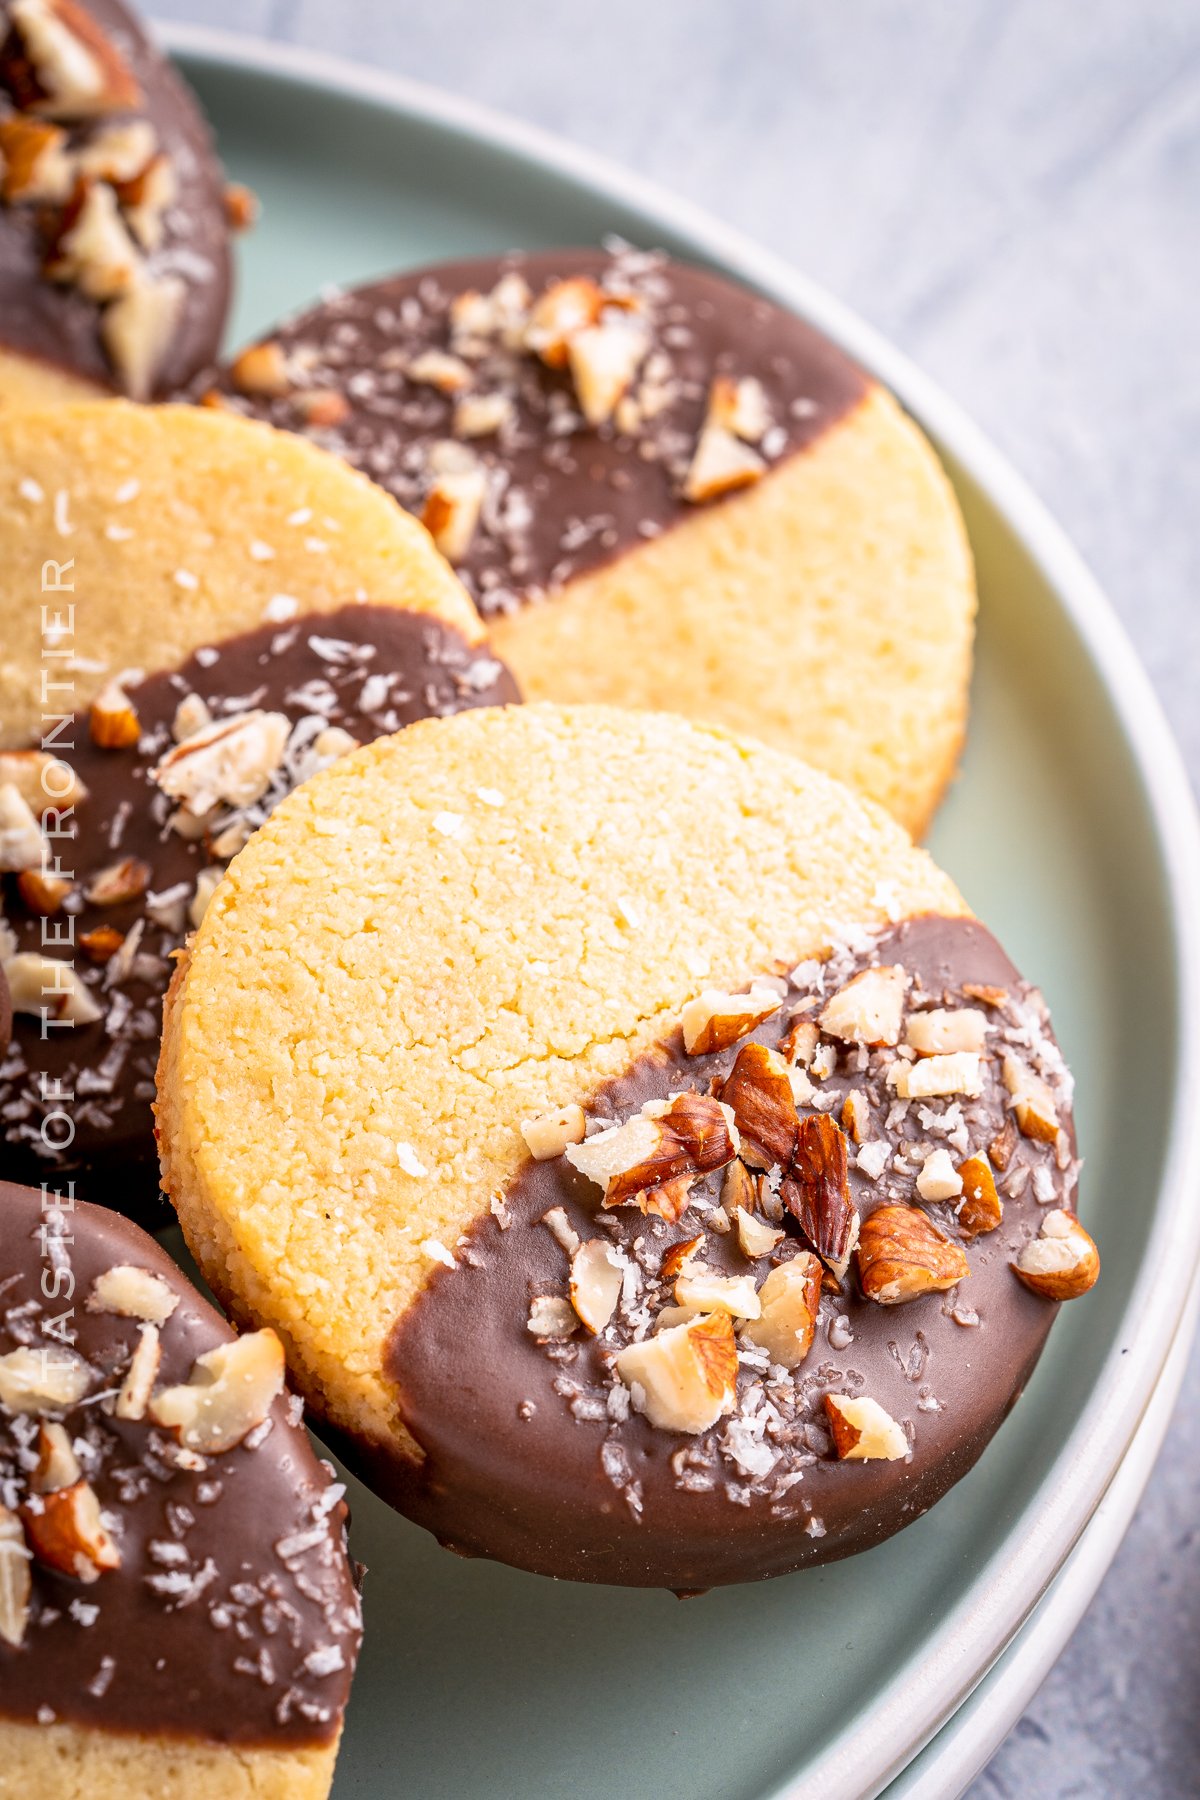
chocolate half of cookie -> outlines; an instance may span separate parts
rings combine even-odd
[[[424,269],[325,299],[234,359],[204,396],[309,435],[352,461],[424,520],[468,587],[528,698],[670,707],[796,751],[884,802],[913,830],[926,823],[957,754],[965,709],[974,606],[970,561],[956,505],[931,449],[887,394],[829,340],[784,308],[708,271],[624,247],[513,254]]]
[[[142,400],[174,390],[217,354],[230,300],[230,265],[223,177],[206,124],[190,91],[120,0],[6,0],[0,14],[0,393],[55,399],[72,390],[112,389]]]
[[[57,727],[48,750],[0,751],[0,867],[6,870],[0,957],[16,1013],[13,1038],[0,1057],[0,1108],[8,1171],[29,1181],[75,1177],[80,1193],[150,1221],[161,1214],[151,1108],[164,993],[175,953],[202,913],[226,865],[284,794],[354,746],[419,719],[518,699],[504,666],[441,619],[385,606],[354,604],[298,620],[269,620],[255,630],[199,648],[183,666],[123,687],[111,685],[89,711]]]
[[[151,1239],[109,1211],[5,1184],[0,1185],[0,1734],[7,1776],[22,1793],[105,1792],[122,1771],[127,1792],[149,1793],[185,1755],[199,1792],[326,1793],[360,1640],[360,1608],[345,1544],[343,1491],[309,1448],[297,1403],[284,1392],[283,1349],[270,1331],[237,1338]]]

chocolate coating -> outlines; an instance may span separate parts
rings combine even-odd
[[[298,1403],[282,1395],[273,1405],[270,1428],[253,1447],[245,1442],[196,1471],[171,1466],[171,1442],[148,1422],[117,1419],[102,1396],[118,1384],[140,1336],[137,1320],[86,1308],[94,1280],[117,1264],[133,1264],[162,1278],[180,1299],[161,1331],[160,1384],[187,1382],[195,1359],[234,1335],[151,1238],[111,1212],[80,1203],[62,1215],[66,1235],[43,1246],[38,1229],[50,1219],[39,1192],[0,1183],[0,1356],[28,1343],[62,1354],[63,1334],[96,1371],[90,1396],[62,1417],[89,1482],[114,1524],[122,1565],[87,1584],[32,1562],[32,1614],[20,1648],[0,1640],[0,1717],[252,1747],[297,1748],[329,1743],[341,1724],[361,1634],[360,1610],[344,1542],[345,1505],[298,1423]],[[10,1506],[28,1496],[30,1422],[0,1411],[0,1496]]]
[[[616,1222],[610,1237],[628,1252],[639,1238],[660,1250],[701,1230],[697,1214],[716,1202],[720,1176],[698,1184],[694,1211],[672,1228],[627,1207],[599,1215],[599,1191],[562,1158],[525,1165],[505,1196],[510,1226],[489,1217],[473,1226],[455,1269],[439,1268],[396,1326],[387,1358],[401,1416],[426,1455],[420,1465],[339,1438],[339,1447],[389,1501],[454,1548],[556,1576],[685,1590],[774,1575],[869,1548],[920,1515],[972,1466],[1029,1379],[1057,1308],[1023,1288],[1008,1264],[1040,1224],[1030,1171],[1048,1170],[1057,1206],[1072,1207],[1076,1176],[1064,1073],[1059,1098],[1066,1131],[1061,1169],[1052,1147],[1019,1137],[1001,1187],[1006,1209],[999,1229],[967,1245],[972,1275],[959,1289],[886,1308],[864,1299],[852,1273],[838,1298],[824,1297],[814,1345],[796,1375],[774,1471],[761,1480],[744,1475],[714,1445],[725,1422],[699,1439],[655,1428],[633,1410],[624,1421],[605,1411],[612,1351],[632,1335],[576,1336],[553,1354],[525,1328],[532,1296],[566,1293],[564,1251],[539,1219],[560,1206],[581,1238],[595,1237],[600,1216]],[[1020,1010],[1004,1030],[1035,1030],[1057,1060],[1039,1005],[995,940],[977,921],[927,916],[906,921],[881,941],[870,962],[905,964],[918,991],[961,1004],[964,982],[1004,987]],[[589,1116],[624,1120],[646,1102],[727,1074],[736,1052],[686,1057],[678,1036],[586,1102]],[[911,1430],[912,1454],[908,1461],[839,1463],[831,1454],[820,1400],[826,1392],[866,1393]],[[1005,1091],[992,1057],[981,1099],[963,1103],[973,1155],[1007,1119]],[[915,1170],[873,1184],[850,1160],[853,1200],[865,1216],[886,1199],[915,1200]],[[822,1089],[867,1088],[874,1136],[885,1135],[892,1094],[878,1091],[843,1058]],[[708,1234],[703,1255],[722,1274],[748,1272],[734,1235]],[[782,1038],[791,1008],[784,1009],[751,1035],[774,1047]],[[947,1233],[960,1236],[951,1207],[928,1208]],[[789,1253],[802,1241],[787,1215]],[[908,1136],[924,1135],[912,1105]],[[740,1394],[760,1375],[742,1368]]]
[[[495,496],[457,569],[484,616],[507,611],[602,565],[696,512],[679,494],[717,373],[759,380],[767,397],[773,426],[761,447],[772,464],[811,445],[865,396],[868,384],[862,372],[821,334],[775,304],[704,270],[639,253],[617,256],[595,249],[565,249],[438,265],[340,294],[284,323],[271,336],[302,371],[305,393],[332,391],[349,403],[343,424],[309,433],[390,490],[404,507],[421,513],[432,446],[453,437],[454,397],[405,375],[405,367],[424,351],[450,348],[450,304],[464,292],[489,291],[504,274],[519,271],[537,296],[559,279],[583,274],[639,297],[651,330],[651,355],[664,359],[663,406],[633,437],[612,426],[589,427],[577,410],[570,374],[501,346],[473,361],[473,394],[507,393],[513,403],[513,420],[496,435],[473,438],[469,447],[491,472]],[[294,398],[242,395],[229,368],[215,384],[236,406],[281,428],[300,429],[303,421]]]
[[[339,727],[363,742],[421,718],[520,699],[504,666],[437,618],[370,604],[354,604],[287,624],[269,624],[198,652],[177,671],[155,674],[129,690],[143,734],[131,750],[98,749],[83,718],[77,721],[72,750],[63,737],[55,745],[89,790],[57,852],[77,883],[65,910],[48,923],[56,929],[68,919],[76,947],[88,932],[107,925],[126,935],[142,923],[137,956],[127,977],[113,982],[113,965],[93,966],[78,949],[44,942],[43,921],[20,900],[13,877],[6,877],[5,907],[19,949],[69,958],[107,1015],[95,1024],[56,1029],[44,1040],[40,1018],[18,1014],[12,1045],[0,1059],[0,1117],[4,1121],[7,1173],[34,1183],[48,1174],[75,1176],[80,1194],[161,1225],[168,1218],[160,1197],[151,1108],[164,993],[171,974],[170,956],[188,931],[187,907],[200,871],[215,861],[206,841],[189,841],[165,824],[172,808],[152,782],[151,769],[171,742],[171,727],[180,698],[192,692],[206,699],[214,716],[255,707],[285,713],[293,723]],[[179,887],[178,918],[166,927],[147,914],[144,898],[100,907],[83,896],[89,877],[129,855],[150,865],[149,893],[161,895]],[[250,824],[293,783],[284,779],[249,818]],[[293,770],[296,780],[311,772],[301,758]],[[55,1095],[67,1092],[75,1097],[61,1109]]]
[[[87,12],[119,49],[141,88],[144,104],[138,115],[153,124],[162,149],[173,159],[179,194],[167,212],[163,244],[148,260],[150,274],[180,274],[186,282],[186,300],[180,320],[155,382],[155,397],[175,391],[218,355],[230,301],[232,272],[224,205],[224,177],[207,124],[190,89],[120,0],[84,0]],[[101,308],[74,288],[51,283],[42,273],[46,237],[38,206],[0,204],[0,343],[5,349],[57,367],[104,387],[118,386],[99,335]],[[5,34],[9,8],[0,1],[0,38]]]

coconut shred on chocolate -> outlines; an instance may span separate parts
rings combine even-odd
[[[60,752],[0,751],[0,865],[4,887],[0,959],[15,1014],[13,1039],[0,1054],[0,1114],[8,1172],[32,1183],[75,1175],[80,1194],[152,1220],[159,1211],[152,1112],[162,1004],[175,952],[199,921],[226,865],[285,794],[343,753],[417,719],[520,698],[503,665],[436,618],[363,603],[291,620],[294,605],[281,597],[274,618],[248,633],[200,649],[180,669],[106,687],[70,735],[55,735]]]
[[[300,1427],[300,1405],[284,1393],[283,1348],[270,1330],[236,1337],[149,1237],[111,1212],[0,1183],[0,1718],[239,1746],[298,1748],[330,1743],[340,1727],[361,1635],[360,1607],[345,1546],[343,1489],[313,1454]]]
[[[1070,1108],[1072,1085],[1040,1000],[977,921],[929,916],[907,920],[875,938],[858,932],[785,975],[763,977],[741,994],[703,993],[684,1011],[681,1032],[584,1102],[523,1124],[532,1159],[396,1325],[389,1361],[402,1415],[425,1461],[371,1473],[397,1505],[455,1547],[578,1578],[689,1589],[783,1572],[867,1548],[926,1511],[975,1461],[1029,1378],[1060,1300],[1087,1291],[1099,1273],[1095,1247],[1074,1216],[1078,1170]]]
[[[616,243],[609,248],[526,253],[448,264],[332,296],[238,356],[203,397],[307,434],[365,472],[423,520],[487,617],[513,610],[671,527],[696,509],[761,479],[778,462],[812,443],[861,401],[868,388],[861,371],[819,333],[764,299],[698,269]]]
[[[119,0],[6,0],[0,17],[0,346],[140,400],[163,394],[186,382],[217,353],[229,301],[230,270],[222,176],[207,127],[189,91]]]

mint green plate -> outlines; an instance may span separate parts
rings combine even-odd
[[[833,1800],[875,1793],[907,1766],[1006,1650],[1062,1567],[1116,1474],[1166,1365],[1200,1254],[1199,959],[1193,899],[1200,890],[1200,853],[1190,792],[1152,695],[1114,618],[1069,546],[1022,485],[947,399],[851,315],[779,262],[692,209],[552,140],[418,87],[298,53],[193,30],[170,36],[213,119],[229,170],[262,195],[263,221],[244,246],[235,339],[266,327],[324,287],[459,253],[594,240],[611,231],[738,274],[813,319],[891,385],[938,444],[961,496],[978,564],[982,605],[971,739],[961,778],[938,821],[931,846],[1027,973],[1043,985],[1079,1082],[1078,1123],[1087,1161],[1082,1212],[1103,1249],[1104,1279],[1088,1301],[1065,1310],[1027,1394],[976,1469],[932,1513],[874,1552],[830,1568],[680,1603],[667,1595],[584,1588],[454,1559],[351,1482],[354,1551],[368,1566],[368,1638],[338,1768],[337,1796],[466,1800],[482,1796],[728,1800],[805,1792]],[[1084,1585],[1098,1581],[1104,1561],[1093,1552]]]

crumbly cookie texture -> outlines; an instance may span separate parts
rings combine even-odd
[[[669,707],[798,752],[879,800],[916,833],[924,828],[954,767],[963,734],[975,604],[969,551],[952,492],[928,443],[888,397],[830,343],[783,309],[711,275],[626,246],[494,258],[434,268],[331,297],[236,357],[204,398],[306,434],[371,474],[425,521],[465,581],[529,698]]]
[[[8,0],[0,9],[0,284],[5,298],[0,327],[0,399],[49,402],[112,390],[142,401],[179,387],[217,353],[228,307],[230,290],[229,232],[235,218],[248,218],[245,208],[230,207],[208,128],[191,93],[121,0]]]
[[[572,1105],[668,1036],[705,987],[734,993],[752,971],[791,968],[849,924],[868,930],[917,911],[965,912],[954,886],[881,810],[782,754],[662,715],[535,705],[426,723],[346,757],[284,802],[231,868],[178,971],[167,1005],[158,1102],[166,1187],[207,1279],[241,1317],[267,1320],[282,1333],[305,1393],[341,1428],[414,1455],[385,1365],[393,1326],[472,1224],[487,1216],[529,1154],[521,1123]]]
[[[55,716],[88,705],[107,684],[131,670],[149,673],[181,664],[197,647],[261,625],[364,600],[440,616],[473,644],[483,635],[475,610],[424,530],[382,492],[342,462],[289,434],[192,408],[106,402],[0,414],[0,530],[6,553],[0,572],[0,745],[21,747],[48,732]]]
[[[327,1793],[361,1632],[360,1607],[345,1546],[343,1490],[308,1447],[298,1402],[285,1393],[282,1346],[269,1329],[236,1337],[150,1238],[108,1211],[3,1183],[0,1198],[0,1739],[5,1753],[0,1793],[191,1793],[225,1797]]]
[[[151,1113],[161,1005],[176,951],[200,920],[225,867],[285,794],[347,751],[413,720],[516,699],[515,686],[491,654],[435,615],[364,603],[300,617],[293,602],[255,630],[200,647],[181,667],[123,685],[111,681],[72,726],[73,749],[61,757],[41,750],[0,751],[0,972],[7,971],[17,1008],[16,1033],[0,1032],[0,1116],[11,1176],[75,1178],[78,1193],[149,1221],[163,1217]]]

